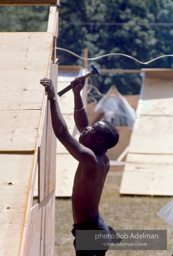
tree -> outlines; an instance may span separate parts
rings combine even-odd
[[[0,21],[1,19],[0,27],[0,31],[3,32],[18,32],[29,31],[33,32],[40,31],[46,31],[47,29],[47,24],[49,9],[49,7],[41,6],[8,6],[2,7],[1,5],[0,10]]]

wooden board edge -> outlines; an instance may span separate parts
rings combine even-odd
[[[58,35],[58,25],[59,15],[58,11],[57,6],[50,6],[49,13],[48,21],[47,32],[52,32],[55,38],[56,37],[57,39]]]
[[[3,5],[1,6],[14,5],[60,5],[60,0],[0,0],[0,6]]]

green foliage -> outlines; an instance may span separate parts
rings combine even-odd
[[[47,24],[49,9],[48,7],[40,6],[7,6],[5,7],[0,7],[0,21],[1,19],[0,26],[0,31],[3,32],[18,32],[29,31],[33,32],[40,31],[46,31],[47,29]]]

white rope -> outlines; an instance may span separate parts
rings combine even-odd
[[[73,55],[78,58],[82,59],[83,60],[89,60],[91,61],[106,57],[111,56],[123,56],[131,59],[141,64],[146,65],[147,65],[159,59],[167,57],[173,57],[173,54],[167,55],[163,55],[155,58],[151,60],[146,62],[142,62],[135,58],[129,55],[124,54],[120,53],[111,53],[99,56],[92,58],[86,58],[82,57],[71,51],[67,49],[58,47],[55,47],[55,49],[67,52]]]

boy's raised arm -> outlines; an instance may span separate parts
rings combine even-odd
[[[86,162],[86,160],[91,163],[96,162],[95,155],[91,150],[85,147],[78,142],[69,132],[65,121],[61,113],[54,89],[53,83],[52,83],[51,79],[47,78],[40,79],[40,83],[45,87],[47,92],[48,92],[48,98],[50,102],[51,114],[52,120],[52,124],[54,132],[59,141],[62,143],[73,157],[80,162]]]
[[[55,93],[53,84],[50,78],[44,78],[40,80],[40,82],[45,88],[48,94],[48,98],[50,102],[51,114],[52,120],[52,124],[54,132],[57,138],[61,141],[61,139],[68,131],[66,123],[61,113],[58,102],[57,103],[56,93]]]
[[[85,80],[82,79],[82,77],[78,77],[71,83],[72,89],[73,87],[74,99],[74,118],[77,129],[81,132],[87,127],[88,127],[89,123],[85,107],[83,104],[83,102],[81,96],[81,91],[83,88],[85,84]]]

